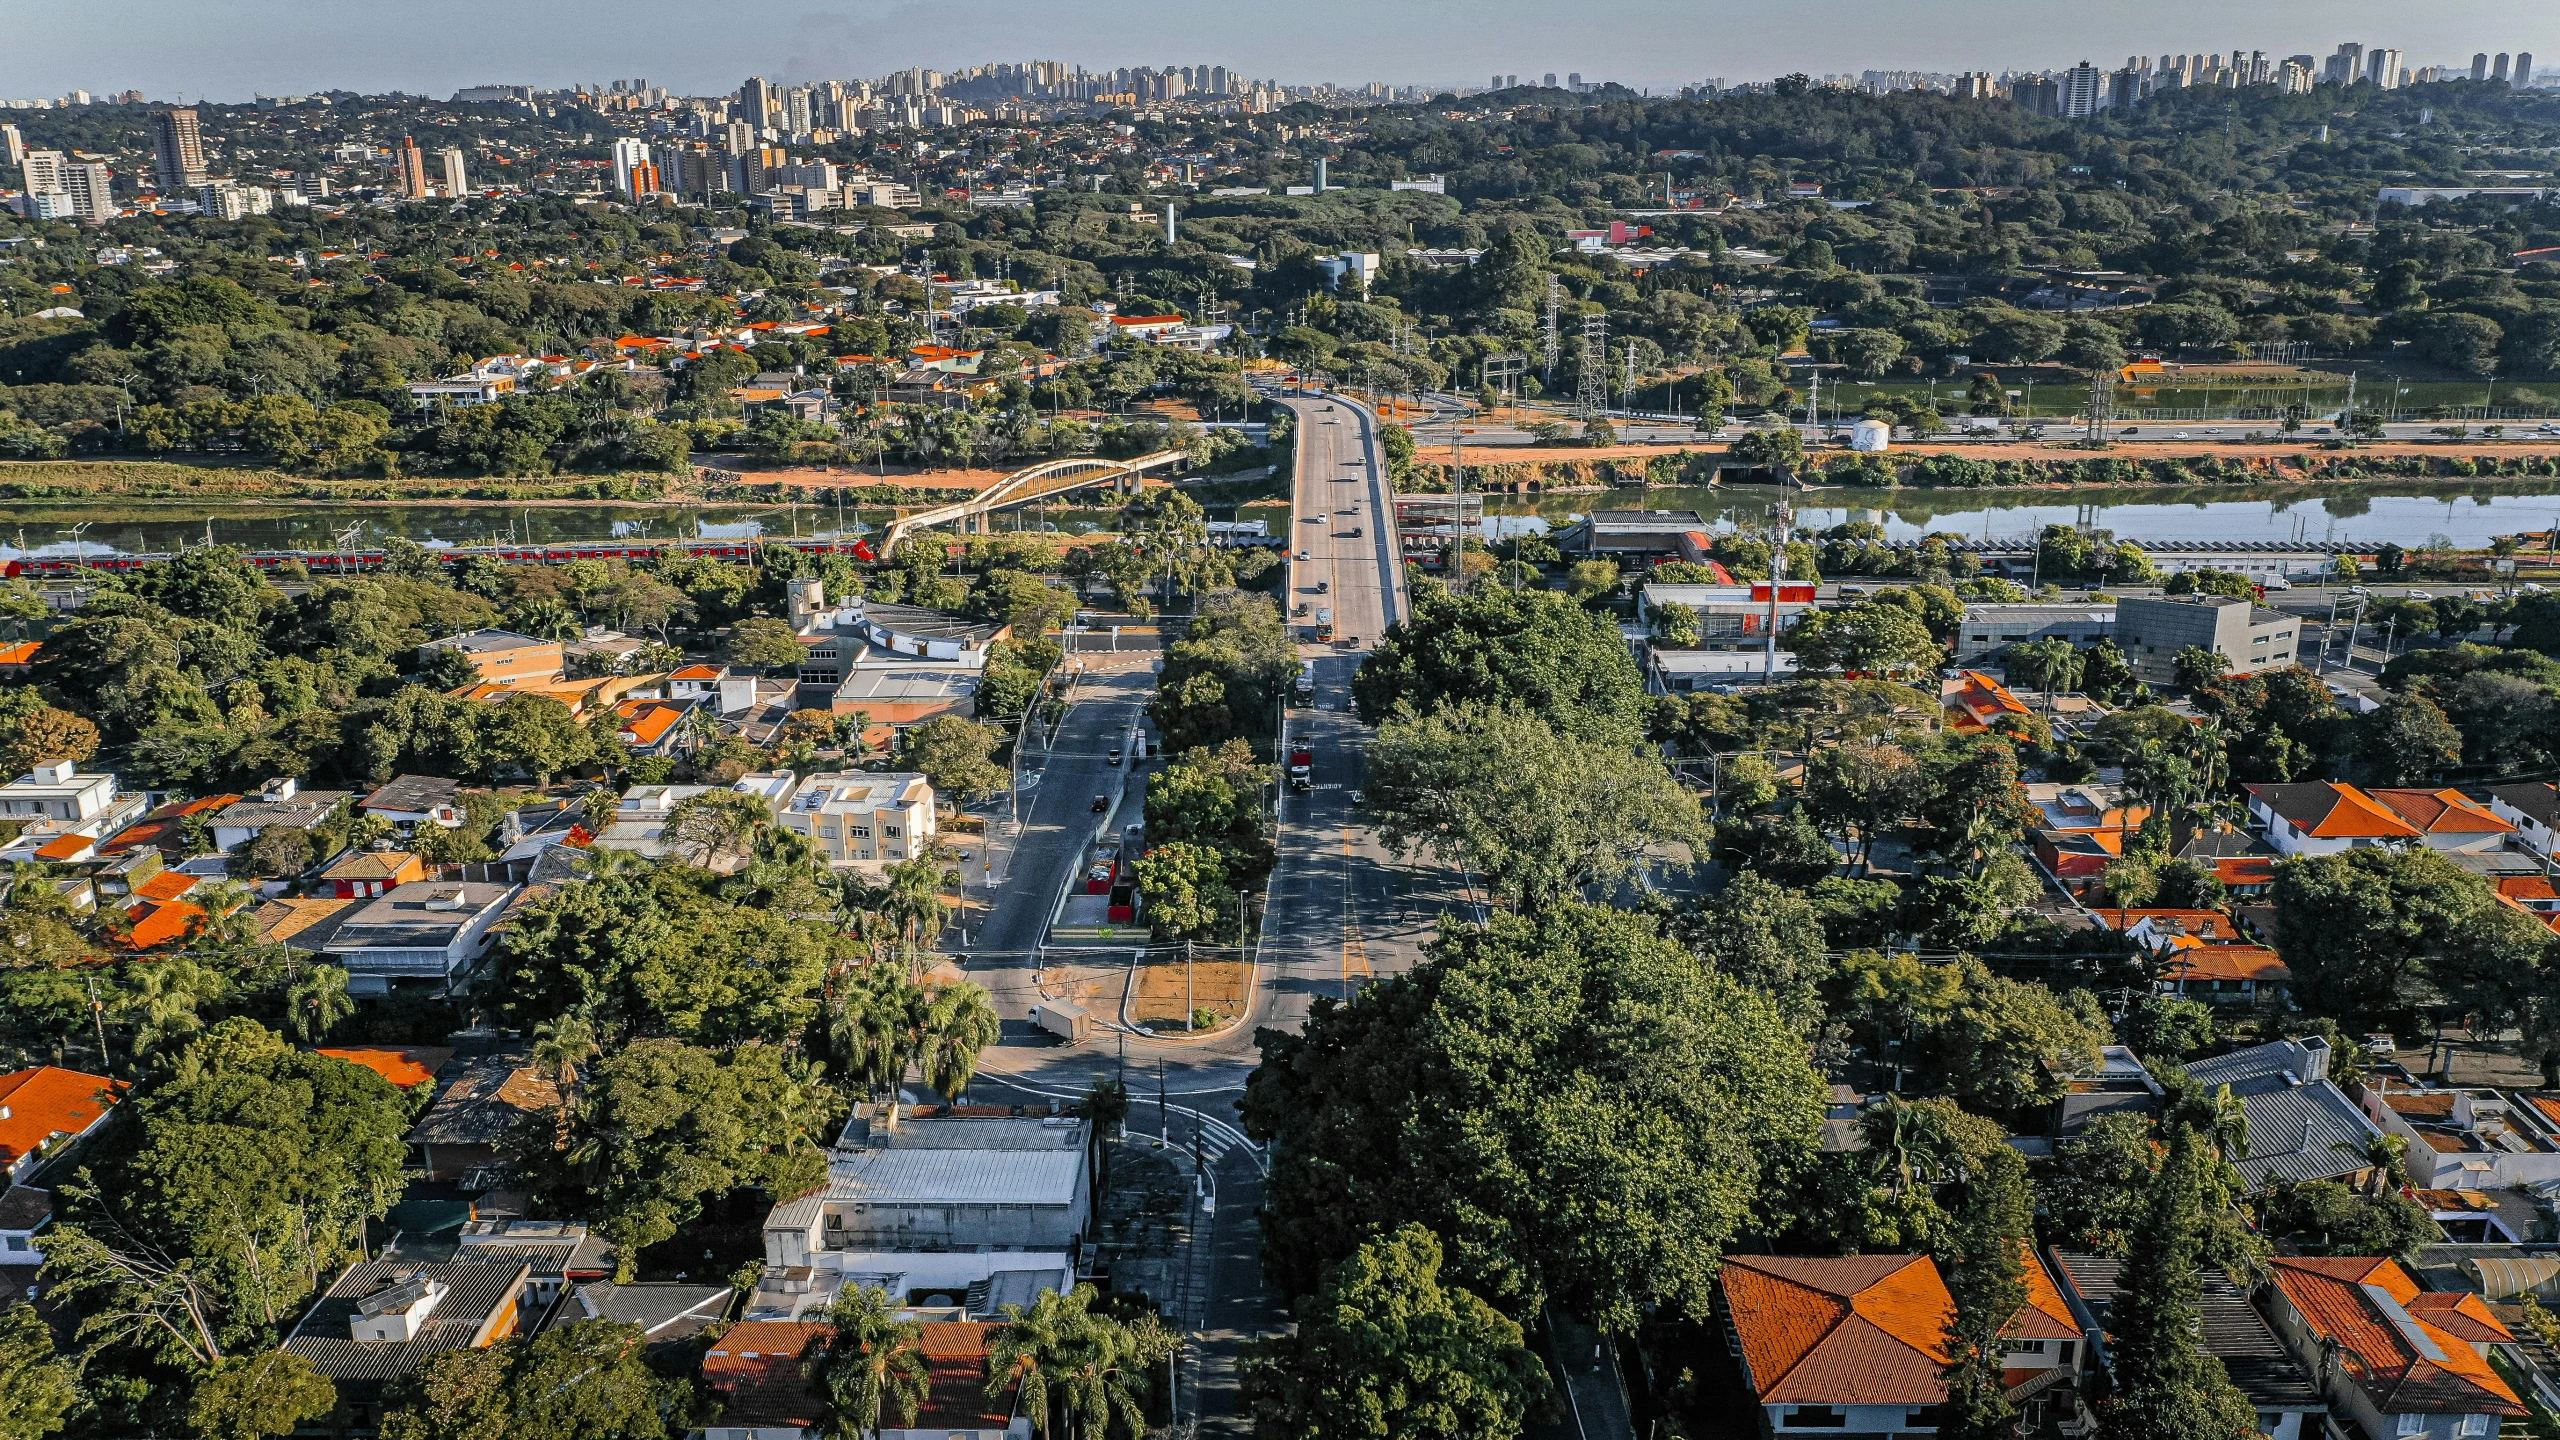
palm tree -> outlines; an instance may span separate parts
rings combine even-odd
[[[1063,1432],[1063,1440],[1135,1439],[1144,1434],[1152,1369],[1172,1355],[1172,1339],[1147,1320],[1131,1326],[1091,1311],[1097,1293],[1091,1285],[1078,1285],[1070,1296],[1047,1291],[1027,1313],[1017,1306],[1006,1306],[1008,1323],[989,1340],[986,1394],[993,1400],[1018,1384],[1021,1409],[1044,1440]]]
[[[902,1426],[912,1427],[930,1388],[929,1369],[921,1348],[922,1324],[896,1319],[896,1307],[885,1289],[872,1287],[844,1289],[828,1312],[833,1334],[814,1362],[826,1413],[821,1432],[829,1440],[853,1440],[881,1433],[883,1416],[894,1411]]]
[[[973,1078],[980,1052],[1001,1038],[1001,1021],[985,989],[974,983],[962,981],[944,987],[926,1006],[923,1027],[923,1074],[929,1087],[957,1102]]]
[[[298,1041],[316,1046],[334,1025],[351,1015],[355,1007],[348,993],[348,972],[340,966],[316,965],[293,981],[287,990],[288,1022]]]
[[[199,1033],[204,1027],[200,1008],[220,999],[228,985],[222,974],[182,955],[159,961],[140,970],[130,1006],[141,1014],[133,1041],[136,1055],[159,1053]]]
[[[2082,653],[2067,641],[2055,637],[2014,645],[2010,651],[2009,668],[2045,694],[2048,712],[2052,711],[2054,692],[2078,687],[2084,668]]]
[[[927,998],[903,965],[878,961],[854,973],[843,988],[830,1023],[830,1038],[849,1075],[873,1090],[898,1087],[922,1043]]]
[[[536,1027],[531,1059],[565,1094],[578,1078],[577,1066],[600,1053],[592,1023],[584,1016],[572,1014],[553,1022],[544,1022]]]

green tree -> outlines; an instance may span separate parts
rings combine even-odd
[[[2024,1158],[2007,1145],[1991,1147],[1981,1164],[1963,1177],[1949,1246],[1938,1256],[1955,1306],[1946,1331],[1948,1416],[1939,1433],[1950,1440],[2006,1440],[2015,1433],[2016,1406],[2005,1396],[2006,1330],[2026,1304],[2025,1264],[2032,1251],[2033,1200]]]
[[[625,1281],[641,1250],[671,1237],[700,1213],[705,1203],[740,1187],[753,1187],[774,1195],[796,1194],[824,1177],[824,1159],[816,1144],[821,1127],[836,1109],[805,1063],[767,1045],[747,1045],[726,1056],[670,1039],[642,1039],[597,1061],[571,1130],[572,1175],[560,1176],[585,1192],[588,1215],[620,1251]],[[527,1176],[540,1184],[552,1176]]]
[[[338,1394],[334,1382],[300,1353],[277,1349],[228,1356],[197,1379],[186,1413],[191,1428],[205,1440],[255,1440],[291,1434],[305,1422],[328,1416],[336,1409]]]
[[[805,660],[807,653],[788,621],[773,618],[751,617],[736,622],[723,646],[724,656],[730,664],[771,673],[796,667]]]
[[[2167,1158],[2153,1178],[2129,1242],[2123,1282],[2110,1311],[2115,1390],[2100,1404],[2106,1433],[2149,1440],[2189,1440],[2193,1437],[2243,1437],[2256,1433],[2255,1411],[2199,1341],[2197,1311],[2204,1157],[2193,1131],[2179,1125],[2171,1129]]]
[[[2011,646],[2007,668],[2012,679],[2051,695],[2056,692],[2073,690],[2079,685],[2084,666],[2081,651],[2066,639],[2048,638]]]
[[[1147,1431],[1146,1413],[1152,1396],[1152,1377],[1172,1353],[1173,1340],[1148,1317],[1126,1322],[1096,1311],[1097,1291],[1081,1283],[1068,1295],[1045,1291],[1028,1311],[1008,1305],[1006,1323],[988,1342],[986,1395],[993,1401],[1018,1391],[1018,1411],[1027,1414],[1041,1440],[1139,1440]]]
[[[83,1338],[98,1343],[129,1342],[201,1369],[214,1365],[235,1347],[267,1344],[359,1243],[361,1222],[383,1216],[398,1196],[412,1105],[379,1074],[344,1061],[295,1049],[253,1021],[234,1017],[212,1025],[176,1056],[165,1081],[132,1095],[116,1143],[97,1157],[97,1185],[65,1185],[68,1215],[45,1243],[47,1292],[81,1309]]]
[[[993,728],[955,715],[936,716],[900,733],[899,763],[924,774],[939,800],[956,807],[994,793],[1009,783],[1009,772],[991,758],[1002,737]]]
[[[63,1429],[83,1403],[76,1366],[57,1357],[52,1332],[31,1304],[21,1301],[0,1312],[0,1440],[40,1440]]]
[[[1354,701],[1363,723],[1382,725],[1404,707],[1419,715],[1472,701],[1487,706],[1515,705],[1563,731],[1596,744],[1634,745],[1642,736],[1646,703],[1643,680],[1613,620],[1551,592],[1513,592],[1484,586],[1460,596],[1426,580],[1412,588],[1410,619],[1395,626],[1365,661],[1354,681]]]
[[[348,972],[341,966],[323,964],[311,966],[287,987],[288,1025],[297,1040],[309,1045],[318,1045],[335,1026],[353,1013],[355,1006],[348,993]]]
[[[2423,995],[2435,962],[2476,913],[2494,905],[2486,883],[2432,849],[2363,848],[2331,855],[2301,857],[2278,868],[2271,896],[2276,912],[2273,942],[2289,968],[2300,1004],[2311,1013],[2332,1016],[2352,1027],[2383,1021]]]
[[[963,1097],[973,1077],[981,1052],[1001,1039],[1001,1020],[987,991],[973,982],[959,981],[936,990],[925,1011],[923,1048],[920,1058],[924,1080],[932,1089],[956,1102]]]
[[[2192,692],[2211,688],[2232,672],[2233,665],[2229,658],[2218,651],[2196,646],[2185,646],[2172,657],[2173,682],[2179,689]]]
[[[2261,1223],[2273,1235],[2290,1240],[2308,1255],[2413,1257],[2420,1247],[2441,1242],[2445,1236],[2421,1205],[2395,1190],[2377,1195],[2359,1191],[2334,1181],[2318,1181],[2277,1186],[2259,1204]]]
[[[2094,1118],[2079,1134],[2057,1142],[2053,1162],[2037,1187],[2049,1234],[2062,1246],[2123,1259],[2129,1252],[2134,1232],[2146,1208],[2151,1182],[2160,1165],[2160,1153],[2149,1116],[2116,1112]]]
[[[489,706],[481,720],[479,740],[486,766],[492,770],[516,769],[533,776],[539,785],[548,786],[554,777],[594,759],[598,750],[593,732],[581,723],[565,703],[549,695],[521,694],[506,697]]]
[[[1430,1440],[1458,1436],[1511,1440],[1550,1399],[1546,1368],[1526,1346],[1523,1328],[1465,1289],[1442,1281],[1443,1256],[1439,1241],[1424,1225],[1408,1224],[1364,1244],[1328,1274],[1321,1292],[1300,1302],[1295,1332],[1256,1344],[1247,1357],[1243,1387],[1257,1435],[1269,1440],[1327,1440],[1351,1434],[1389,1440]]]
[[[1445,861],[1470,867],[1516,906],[1541,909],[1629,877],[1667,844],[1705,839],[1696,799],[1675,781],[1658,758],[1605,742],[1593,743],[1524,710],[1463,704],[1424,716],[1388,719],[1367,748],[1365,773],[1385,842],[1400,851],[1426,849]]]
[[[637,1326],[601,1320],[579,1320],[529,1336],[516,1336],[484,1348],[447,1351],[385,1388],[382,1440],[667,1440],[670,1418],[682,1415],[692,1388],[690,1381],[661,1379],[645,1363],[643,1334]]]
[[[1139,885],[1147,900],[1148,918],[1158,938],[1212,941],[1234,935],[1235,894],[1224,852],[1217,847],[1188,841],[1174,841],[1152,847],[1135,862]]]
[[[272,824],[262,829],[251,842],[236,873],[253,878],[290,879],[299,877],[312,866],[316,858],[309,829],[300,825]]]
[[[1734,876],[1721,891],[1701,903],[1695,913],[1674,931],[1710,967],[1771,998],[1792,1024],[1808,1035],[1819,1030],[1825,1018],[1820,989],[1833,975],[1823,927],[1815,907],[1805,896],[1750,870]]]
[[[1703,966],[1639,915],[1569,903],[1532,917],[1500,916],[1483,929],[1444,930],[1421,965],[1340,1005],[1320,1000],[1304,1034],[1262,1031],[1263,1063],[1247,1084],[1246,1127],[1276,1155],[1265,1203],[1265,1253],[1275,1275],[1302,1294],[1380,1229],[1415,1221],[1440,1234],[1454,1278],[1516,1318],[1533,1315],[1549,1296],[1621,1334],[1654,1306],[1706,1315],[1715,1256],[1744,1225],[1780,1175],[1811,1158],[1823,1088],[1808,1064],[1806,1042],[1770,1000]]]
[[[1945,650],[1914,611],[1901,605],[1869,600],[1812,612],[1779,639],[1780,646],[1792,652],[1808,669],[1865,675],[1906,676],[1935,670],[1945,659]]]
[[[2463,736],[2437,705],[2421,695],[2401,694],[2387,697],[2378,708],[2363,715],[2353,723],[2357,754],[2377,781],[2388,785],[2420,783],[2463,759]]]
[[[826,1414],[820,1433],[830,1440],[856,1440],[881,1433],[885,1416],[895,1414],[901,1427],[912,1427],[930,1390],[930,1369],[922,1348],[923,1325],[896,1317],[900,1305],[883,1288],[854,1285],[843,1289],[827,1313],[827,1324],[832,1327],[816,1366],[816,1384]]]
[[[35,765],[60,760],[84,764],[97,753],[101,741],[98,727],[89,720],[65,710],[43,706],[0,723],[0,767],[13,777],[30,772]]]

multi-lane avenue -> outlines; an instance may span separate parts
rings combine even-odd
[[[1313,790],[1279,795],[1279,860],[1268,891],[1247,1018],[1216,1037],[1141,1034],[1119,1024],[1111,955],[1042,949],[1058,899],[1100,824],[1128,824],[1136,790],[1107,817],[1093,813],[1095,796],[1118,798],[1127,771],[1106,758],[1141,715],[1153,678],[1144,662],[1112,665],[1090,656],[1052,749],[1030,751],[1036,784],[1023,795],[1019,828],[999,818],[968,875],[993,898],[968,946],[968,973],[992,992],[1005,1023],[1004,1041],[983,1055],[976,1099],[1080,1099],[1097,1079],[1120,1075],[1132,1091],[1131,1133],[1165,1133],[1184,1155],[1198,1143],[1215,1203],[1194,1216],[1199,1258],[1173,1302],[1201,1341],[1188,1356],[1182,1410],[1210,1433],[1244,1434],[1233,1379],[1240,1344],[1284,1322],[1283,1301],[1263,1286],[1254,1220],[1265,1161],[1240,1135],[1236,1107],[1256,1058],[1255,1030],[1302,1026],[1317,997],[1340,996],[1411,965],[1442,910],[1465,902],[1445,871],[1390,858],[1355,805],[1364,730],[1350,711],[1350,682],[1362,656],[1405,611],[1404,579],[1374,414],[1346,398],[1319,396],[1276,400],[1296,418],[1293,512],[1283,604],[1315,680],[1313,699],[1288,711],[1286,744],[1314,753]],[[1085,995],[1096,1027],[1083,1043],[1066,1045],[1031,1023],[1032,1007],[1069,992]],[[1335,639],[1316,640],[1316,610],[1332,611]]]

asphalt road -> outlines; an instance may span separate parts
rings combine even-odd
[[[1236,1106],[1257,1059],[1256,1028],[1299,1028],[1318,997],[1348,995],[1370,980],[1409,968],[1444,909],[1469,910],[1460,880],[1432,865],[1393,862],[1351,805],[1365,731],[1349,713],[1349,682],[1366,650],[1406,608],[1374,416],[1346,399],[1285,400],[1301,419],[1294,506],[1322,523],[1295,526],[1288,600],[1309,602],[1301,654],[1316,666],[1316,702],[1289,711],[1289,735],[1314,749],[1316,786],[1308,796],[1282,794],[1278,852],[1261,937],[1261,962],[1248,1021],[1223,1035],[1196,1040],[1136,1034],[1119,1025],[1107,955],[1038,954],[1051,912],[1095,825],[1090,801],[1122,777],[1102,757],[1145,700],[1152,677],[1145,667],[1085,679],[1017,837],[992,836],[996,901],[971,949],[970,974],[993,993],[1006,1027],[1002,1042],[985,1053],[974,1095],[989,1099],[1079,1099],[1096,1080],[1117,1074],[1131,1091],[1130,1135],[1164,1135],[1186,1164],[1195,1145],[1207,1158],[1201,1183],[1211,1200],[1191,1216],[1201,1255],[1171,1303],[1198,1342],[1187,1350],[1181,1406],[1206,1435],[1245,1436],[1234,1367],[1243,1342],[1287,1323],[1283,1300],[1264,1285],[1255,1217],[1266,1160],[1240,1136]],[[1031,1006],[1078,983],[1093,990],[1094,1033],[1082,1044],[1066,1045],[1028,1023]],[[1336,612],[1337,645],[1311,643],[1318,599]]]

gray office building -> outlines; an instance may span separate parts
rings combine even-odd
[[[2252,601],[2224,596],[2187,595],[2164,597],[2125,597],[2117,605],[2116,639],[2139,679],[2158,686],[2173,683],[2176,655],[2190,646],[2220,652],[2230,664],[2230,673],[2251,674],[2296,663],[2300,622],[2294,617],[2255,605]]]

